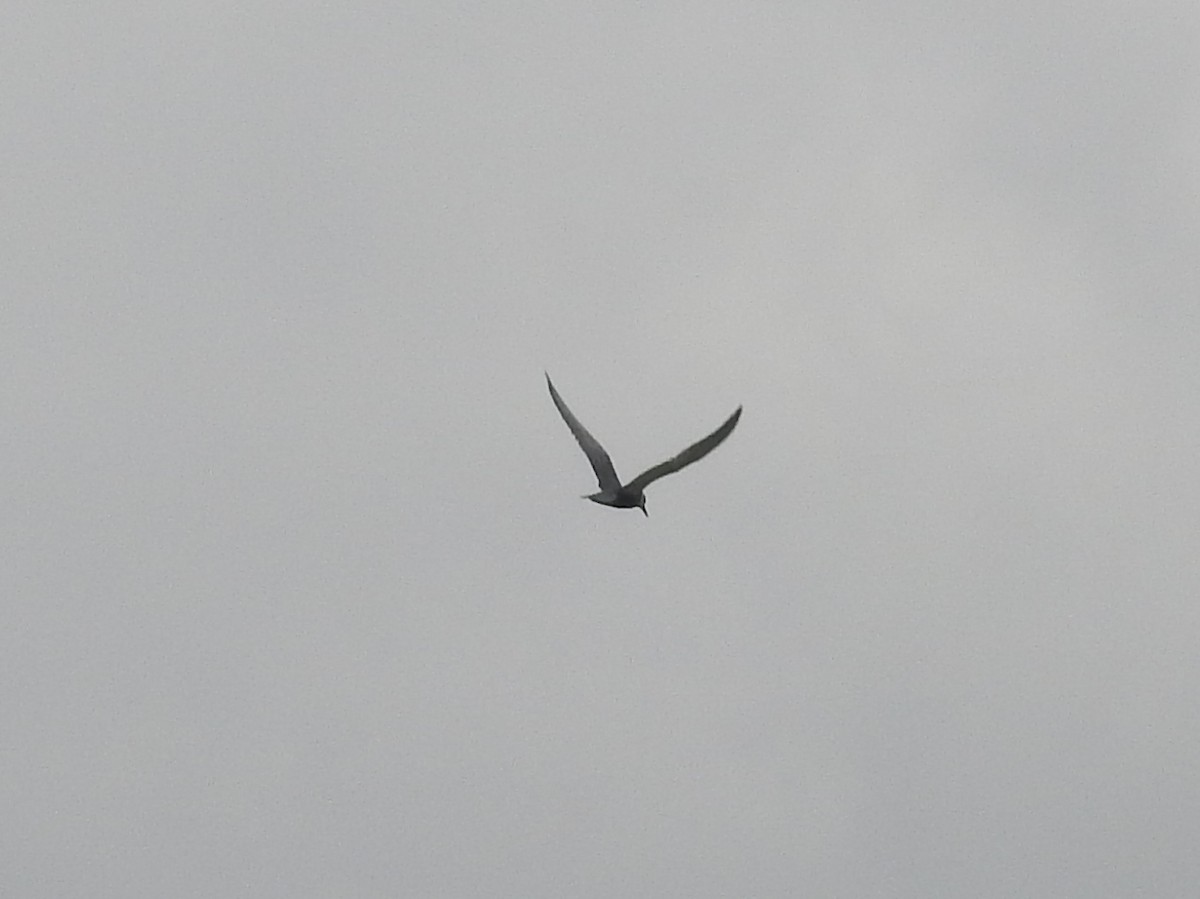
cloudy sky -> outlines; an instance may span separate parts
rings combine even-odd
[[[515,4],[234,2],[9,3],[1,32],[0,407],[5,483],[0,512],[0,894],[27,899],[131,897],[1183,897],[1200,883],[1200,56],[1200,14],[1194,2]],[[595,479],[545,393],[544,369],[628,477],[684,447],[744,403],[741,425],[712,457],[648,490],[650,518],[581,501]]]

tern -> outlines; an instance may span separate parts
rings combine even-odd
[[[618,508],[639,508],[648,518],[644,489],[653,482],[667,475],[674,473],[706,456],[730,435],[738,421],[742,411],[741,406],[716,430],[668,460],[652,467],[625,484],[621,483],[609,456],[603,447],[579,421],[561,398],[547,373],[546,378],[551,397],[559,412],[594,469],[600,491],[583,497],[597,503]]]

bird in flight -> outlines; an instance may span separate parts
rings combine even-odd
[[[546,373],[546,378],[552,400],[595,471],[600,491],[583,497],[597,503],[618,508],[640,508],[647,517],[644,490],[651,483],[667,475],[674,473],[706,456],[729,436],[737,423],[742,411],[741,406],[716,430],[668,460],[652,467],[625,484],[621,483],[608,454],[602,446],[578,420],[564,402]]]

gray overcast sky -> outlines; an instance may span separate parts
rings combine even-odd
[[[0,575],[0,894],[20,898],[102,897],[1194,897],[1200,879],[1200,474],[1200,7],[1180,2],[523,4],[10,2],[1,29],[0,409],[5,477]],[[738,431],[708,459],[648,490],[650,519],[580,501],[595,480],[545,392],[543,368],[628,476],[684,447],[745,403]]]

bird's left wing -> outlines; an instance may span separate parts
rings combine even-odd
[[[594,469],[600,489],[614,493],[620,489],[621,485],[610,458],[600,443],[594,438],[574,415],[559,395],[547,373],[546,378],[551,397],[561,416],[569,428]]]

